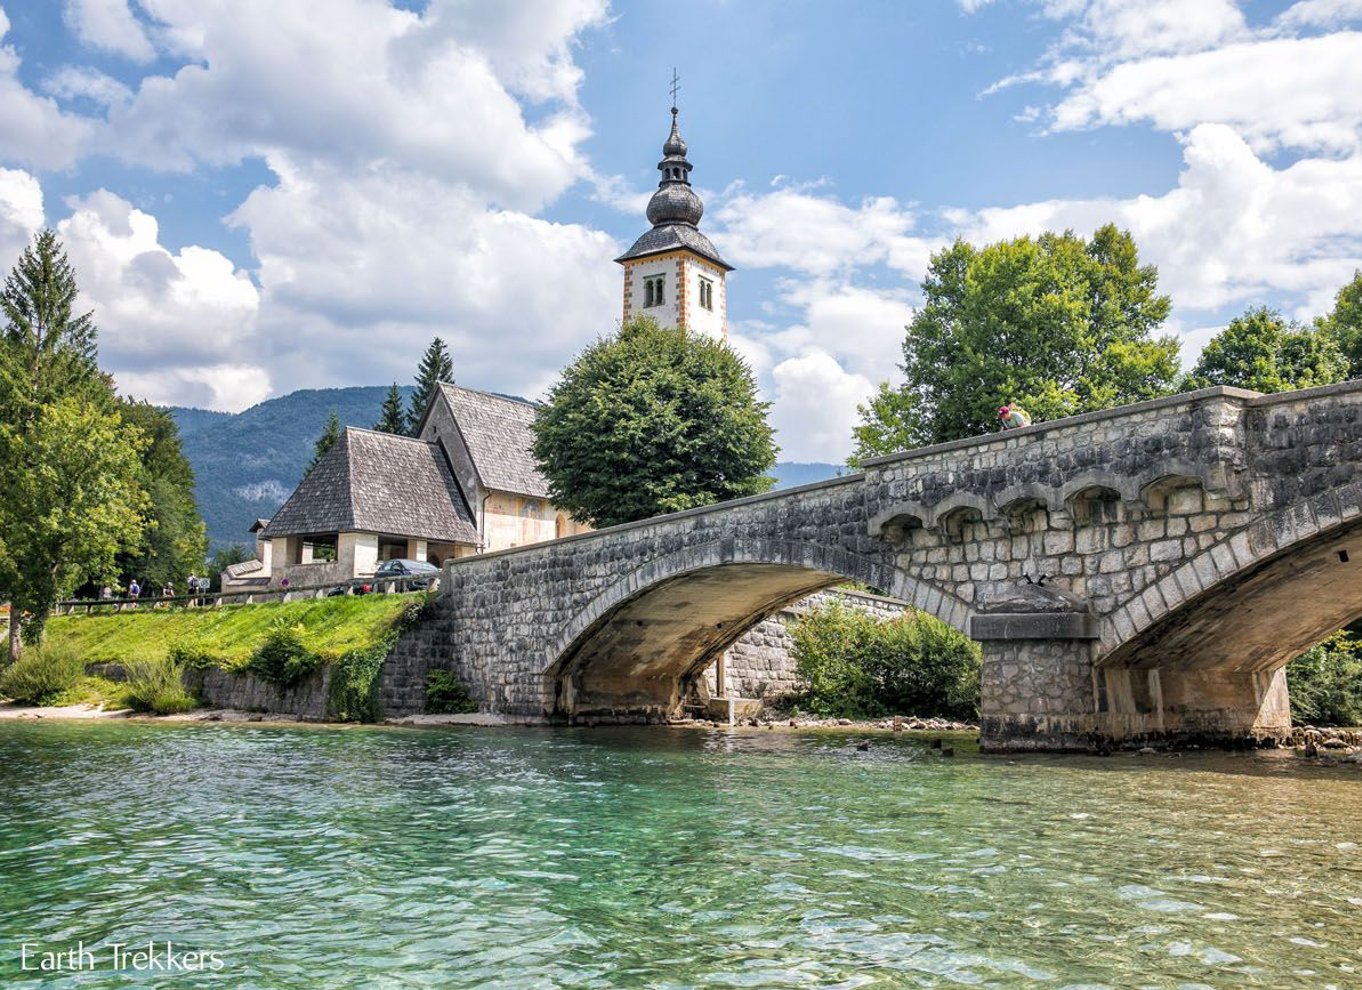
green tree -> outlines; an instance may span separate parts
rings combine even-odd
[[[178,427],[169,412],[145,402],[120,400],[119,409],[123,423],[138,430],[147,440],[141,455],[141,484],[151,500],[143,543],[118,555],[116,566],[119,575],[135,576],[145,584],[158,587],[172,582],[181,589],[189,572],[203,572],[208,545],[205,525],[200,515],[194,493],[195,479],[193,470],[183,453]]]
[[[748,366],[724,343],[677,328],[663,328],[645,317],[625,324],[615,336],[598,340],[565,369],[535,420],[533,453],[549,482],[551,499],[578,519],[602,527],[766,491],[773,481],[764,474],[775,463],[774,433],[765,420],[769,404],[758,401],[755,381]]]
[[[454,378],[453,363],[444,341],[437,336],[432,341],[421,359],[416,376],[416,389],[410,399],[406,433],[415,436],[421,418],[440,383],[452,383]]]
[[[408,432],[408,422],[403,410],[399,386],[393,382],[385,398],[380,413],[380,417],[373,430],[385,433],[403,435]]]
[[[1193,369],[1184,380],[1184,388],[1191,389],[1220,385],[1232,386],[1270,393],[1333,383],[1347,379],[1348,364],[1333,334],[1323,329],[1306,327],[1286,321],[1280,313],[1263,307],[1246,312],[1233,320],[1206,345]]]
[[[1333,311],[1317,320],[1316,326],[1334,336],[1349,364],[1349,378],[1362,378],[1362,270],[1355,271],[1354,278],[1337,292]]]
[[[0,291],[0,313],[5,321],[0,339],[0,600],[10,600],[9,655],[17,660],[23,639],[38,640],[53,603],[85,581],[110,576],[117,553],[137,544],[142,537],[145,496],[138,483],[139,453],[144,444],[139,430],[121,423],[110,380],[99,372],[96,357],[97,332],[90,313],[76,314],[76,275],[53,231],[43,230],[25,250]]]
[[[997,409],[1004,402],[1017,401],[1038,421],[1150,398],[1171,392],[1177,379],[1179,342],[1173,336],[1151,337],[1168,315],[1170,299],[1157,293],[1157,268],[1139,265],[1137,248],[1129,234],[1107,224],[1086,241],[1068,231],[1005,241],[978,248],[961,240],[934,255],[924,285],[925,303],[908,327],[903,349],[905,383],[897,388],[884,387],[861,412],[852,464],[872,456],[995,430]]]
[[[340,438],[342,430],[342,426],[337,413],[332,410],[321,434],[314,443],[314,454],[305,471],[304,476],[310,473]]]
[[[141,540],[147,498],[139,483],[142,470],[140,454],[145,442],[137,430],[126,428],[117,412],[78,396],[70,396],[36,409],[31,429],[24,423],[0,423],[0,522],[3,526],[4,545],[0,552],[0,583],[8,588],[11,605],[10,659],[18,659],[20,622],[24,641],[38,643],[53,605],[87,580],[99,580],[113,573],[117,553]]]

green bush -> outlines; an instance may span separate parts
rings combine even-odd
[[[201,644],[200,643],[176,643],[169,647],[168,656],[171,663],[185,669],[202,670],[214,667],[223,667],[225,660]]]
[[[471,698],[467,689],[449,670],[432,670],[427,675],[425,688],[426,702],[426,712],[434,714],[457,714],[474,713],[478,711],[478,703]]]
[[[928,615],[913,611],[891,620],[878,620],[863,612],[835,602],[801,617],[792,630],[798,672],[811,686],[799,700],[801,706],[821,716],[871,718],[895,713],[969,720],[978,717],[981,657],[978,647],[964,635]]]
[[[322,664],[322,658],[304,645],[300,634],[295,628],[281,627],[272,631],[250,657],[245,668],[265,680],[285,688],[295,686],[316,670]]]
[[[127,677],[123,698],[132,710],[162,715],[173,714],[190,710],[197,706],[197,701],[184,687],[182,679],[182,668],[173,662],[157,659],[132,661],[125,666]]]
[[[328,709],[330,717],[343,721],[376,722],[381,713],[376,693],[379,672],[397,639],[398,634],[394,633],[368,648],[352,650],[341,656],[333,666],[328,693]]]
[[[1344,629],[1300,656],[1286,667],[1293,719],[1296,723],[1329,726],[1362,726],[1362,639]]]
[[[28,648],[17,661],[0,672],[0,695],[21,703],[43,705],[51,704],[61,695],[75,686],[85,673],[85,659],[78,650],[68,645],[46,643]]]

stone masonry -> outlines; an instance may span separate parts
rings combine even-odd
[[[448,563],[436,616],[406,636],[384,671],[380,698],[391,714],[420,711],[426,670],[446,667],[467,683],[485,712],[556,721],[657,720],[671,714],[704,671],[749,628],[794,601],[849,578],[921,609],[972,635],[983,646],[983,739],[988,748],[1088,748],[1166,738],[1236,743],[1286,735],[1290,725],[1283,667],[1294,655],[1362,613],[1362,585],[1349,570],[1362,564],[1362,482],[1362,382],[1270,396],[1221,387],[898,454],[868,462],[863,474],[675,514],[515,550]]]

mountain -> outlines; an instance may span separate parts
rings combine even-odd
[[[184,452],[195,472],[197,501],[214,549],[237,543],[251,545],[250,526],[257,518],[268,518],[293,491],[313,453],[313,446],[333,410],[344,425],[371,428],[379,417],[387,385],[300,391],[263,402],[236,414],[181,407],[169,408],[180,430]],[[779,489],[834,477],[849,470],[834,464],[782,462],[772,471]],[[413,387],[402,388],[403,402],[408,402]]]

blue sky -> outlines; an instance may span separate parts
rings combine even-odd
[[[958,236],[981,242],[1068,226],[1084,234],[1108,220],[1129,228],[1175,302],[1168,329],[1182,337],[1186,361],[1236,312],[1265,303],[1303,320],[1325,310],[1362,258],[1362,0],[909,0],[836,4],[756,0],[608,3],[603,0],[314,0],[0,0],[0,266],[7,267],[42,224],[58,227],[101,327],[101,357],[126,392],[157,401],[236,410],[293,388],[406,381],[432,335],[447,338],[461,383],[537,396],[576,351],[619,320],[620,273],[610,260],[647,227],[642,215],[668,124],[668,81],[679,70],[681,122],[707,212],[701,227],[735,266],[728,292],[731,339],[757,372],[787,459],[841,460],[858,404],[880,379],[896,379],[900,345],[931,253]]]

